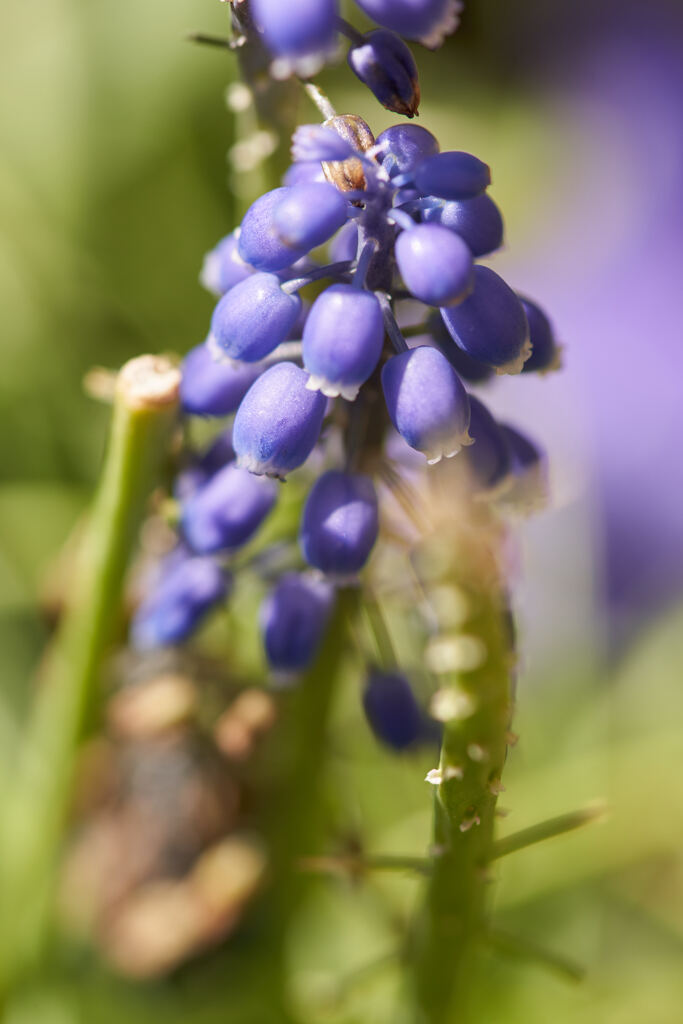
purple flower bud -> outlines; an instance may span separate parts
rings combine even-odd
[[[381,353],[384,335],[383,319],[380,304],[373,293],[344,284],[337,284],[326,289],[315,301],[308,317],[303,334],[303,365],[310,375],[307,387],[312,390],[318,390],[328,397],[341,396],[352,402],[360,387],[374,371]]]
[[[238,251],[238,240],[239,228],[225,237],[210,251],[205,255],[200,275],[200,283],[210,292],[218,296],[225,294],[228,290],[254,272],[253,268],[242,259]]]
[[[159,578],[153,591],[142,603],[135,614],[131,627],[132,644],[139,650],[147,650],[181,643],[195,630],[212,607],[225,599],[231,586],[231,579],[212,558],[189,557],[180,548],[167,558],[168,566],[162,566]]]
[[[490,169],[484,162],[471,154],[459,151],[450,151],[425,158],[415,169],[413,177],[416,188],[425,196],[435,196],[449,200],[459,200],[473,198],[484,192],[491,182]]]
[[[381,147],[379,157],[383,167],[391,177],[411,172],[422,160],[439,153],[439,143],[432,133],[417,125],[398,124],[385,129],[377,138],[377,146]]]
[[[373,732],[378,740],[397,751],[403,750],[414,744],[421,736],[423,729],[422,715],[408,680],[402,674],[373,671],[369,675],[363,695],[363,705],[366,717]]]
[[[234,460],[235,455],[232,443],[232,430],[230,428],[219,433],[201,456],[192,455],[186,464],[176,476],[174,481],[173,490],[174,497],[181,502],[185,502],[203,486],[220,469]]]
[[[510,448],[506,437],[501,428],[484,404],[472,394],[470,398],[471,409],[470,432],[473,442],[464,453],[464,458],[467,462],[473,487],[481,496],[492,497],[499,495],[510,485],[510,474],[512,465]]]
[[[181,517],[182,534],[190,548],[198,554],[209,554],[219,551],[233,550],[245,544],[254,534],[273,507],[277,494],[277,485],[271,480],[255,476],[231,463],[220,470],[184,504]]]
[[[503,244],[504,228],[503,220],[498,207],[488,194],[484,193],[471,199],[436,202],[434,206],[425,209],[422,213],[422,220],[428,223],[437,223],[457,233],[467,244],[476,259],[494,252]]]
[[[338,10],[337,0],[251,0],[251,9],[255,23],[262,32],[269,48],[274,55],[284,58],[291,58],[293,67],[309,74],[318,69],[328,51],[335,45],[335,21]],[[300,59],[309,58],[312,64],[299,64]]]
[[[219,300],[212,317],[211,334],[218,348],[232,359],[252,363],[260,361],[287,338],[301,312],[301,299],[296,295],[283,291],[280,280],[273,274],[257,273],[238,284]]]
[[[358,251],[358,229],[356,224],[352,222],[348,222],[332,240],[329,248],[330,258],[332,262],[339,262],[355,259]]]
[[[300,672],[308,668],[313,661],[321,644],[334,600],[334,591],[330,585],[292,572],[281,579],[262,604],[259,619],[266,655],[271,668],[277,672],[287,674]]]
[[[321,182],[325,180],[320,161],[310,160],[302,160],[293,162],[283,176],[282,183],[284,187],[293,187],[297,185],[316,182]]]
[[[332,185],[326,182],[297,185],[291,188],[274,210],[274,225],[280,239],[288,246],[309,250],[323,244],[346,223],[348,206],[347,202],[341,193]]]
[[[320,393],[307,390],[307,374],[293,363],[285,362],[272,366],[257,379],[245,396],[236,414],[233,430],[233,442],[239,464],[253,473],[282,477],[305,462],[313,449],[319,436],[327,404],[325,399]]]
[[[394,31],[407,38],[416,39],[423,43],[426,47],[435,48],[441,45],[445,37],[453,32],[457,27],[462,6],[460,0],[356,0],[357,4],[371,18],[379,24]]]
[[[274,222],[274,211],[291,190],[286,187],[280,187],[265,193],[250,206],[243,219],[238,240],[238,249],[240,257],[257,270],[273,272],[286,268],[306,254],[307,249],[289,246],[281,240],[277,233]]]
[[[395,249],[397,264],[406,287],[419,301],[436,306],[447,306],[461,302],[472,289],[474,278],[471,252],[460,236],[437,224],[424,224],[401,232],[396,242]]]
[[[411,447],[425,454],[430,465],[444,457],[452,457],[465,445],[471,443],[468,431],[470,412],[468,395],[456,373],[441,352],[428,346],[421,346],[389,358],[382,371],[382,384],[389,414],[396,429]]]
[[[521,512],[530,512],[538,509],[546,503],[548,492],[548,485],[545,460],[541,451],[530,439],[509,425],[500,424],[500,428],[506,440],[510,454],[512,479],[509,486],[502,495],[503,503]]]
[[[482,383],[490,379],[495,374],[493,368],[472,358],[457,345],[453,341],[443,321],[439,312],[433,312],[428,319],[427,330],[430,338],[445,356],[460,378],[470,383]]]
[[[440,310],[443,320],[454,341],[471,357],[494,367],[498,373],[519,373],[531,351],[528,326],[524,310],[518,298],[501,277],[487,267],[474,266],[475,281],[473,291],[460,305]]]
[[[305,162],[344,161],[354,153],[354,148],[348,140],[342,136],[331,127],[315,124],[307,124],[298,126],[292,137],[291,152],[292,160],[296,162]]]
[[[560,350],[557,344],[552,326],[546,315],[537,304],[525,297],[518,296],[527,318],[531,345],[531,354],[524,364],[521,372],[537,372],[544,373],[558,368],[560,363]]]
[[[376,541],[379,529],[377,497],[370,477],[333,470],[326,473],[316,481],[305,503],[299,540],[307,563],[328,575],[343,579],[355,576],[365,564]]]
[[[413,118],[417,113],[420,100],[420,91],[417,66],[411,52],[405,43],[394,33],[382,29],[368,32],[363,38],[364,42],[351,46],[347,57],[350,67],[361,81],[368,87],[383,106],[392,111]]]
[[[208,345],[204,342],[191,350],[184,359],[181,368],[182,375],[180,389],[180,398],[183,411],[190,414],[205,416],[225,416],[233,413],[258,374],[259,370],[251,365],[237,367],[227,362],[216,361]]]

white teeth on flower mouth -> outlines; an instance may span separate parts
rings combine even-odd
[[[431,31],[424,36],[418,41],[428,49],[436,49],[442,45],[446,37],[455,31],[458,26],[460,21],[460,17],[463,7],[461,0],[448,0],[447,6],[441,19],[432,27]]]
[[[525,363],[532,353],[532,344],[528,337],[520,351],[518,356],[506,363],[494,368],[497,375],[515,375],[520,373]]]
[[[332,398],[340,397],[351,402],[355,400],[360,390],[360,385],[346,385],[333,382],[321,376],[310,374],[305,386],[307,390],[314,391],[320,391],[325,397]]]

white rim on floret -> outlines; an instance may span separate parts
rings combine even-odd
[[[348,401],[355,401],[360,389],[361,384],[342,384],[338,382],[333,382],[322,376],[310,374],[305,386],[308,390],[321,392],[325,397],[332,398],[341,397]]]
[[[452,458],[458,454],[462,448],[473,444],[474,440],[467,430],[454,439],[449,438],[437,443],[424,452],[428,465],[433,465],[439,462],[444,458]]]
[[[230,366],[234,369],[242,369],[247,365],[244,360],[237,360],[228,355],[220,345],[213,333],[209,333],[205,343],[213,361],[219,364]]]
[[[220,256],[213,250],[205,254],[199,276],[199,282],[206,290],[217,296],[221,294],[219,283],[220,277]]]
[[[517,357],[502,365],[495,367],[496,374],[501,375],[505,374],[514,375],[520,373],[525,363],[531,355],[532,351],[532,345],[530,339],[527,337]]]
[[[460,21],[460,17],[463,7],[461,0],[448,0],[445,11],[440,19],[434,24],[429,32],[424,36],[420,37],[419,41],[427,48],[432,49],[436,49],[442,45],[446,37],[453,33],[458,26]]]
[[[275,472],[270,462],[260,460],[254,456],[248,454],[237,456],[236,461],[237,466],[247,470],[255,475],[272,477],[278,479],[284,478],[281,473]]]
[[[336,40],[334,44],[320,51],[299,56],[281,56],[274,59],[270,66],[270,72],[273,79],[280,81],[284,80],[294,75],[304,79],[310,78],[321,70],[328,60],[332,61],[337,59],[341,51],[340,44]]]

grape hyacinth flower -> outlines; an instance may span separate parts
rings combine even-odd
[[[186,355],[181,367],[182,376],[180,390],[181,405],[185,413],[209,417],[223,417],[235,412],[239,404],[258,374],[258,369],[249,364],[238,365],[225,361],[217,361],[209,345],[205,342],[197,346]]]
[[[557,369],[560,364],[561,353],[556,341],[552,326],[546,315],[540,307],[529,299],[523,296],[518,296],[527,318],[531,347],[531,354],[524,364],[522,372],[533,372],[544,373]]]
[[[438,153],[419,162],[412,175],[412,180],[417,190],[423,195],[431,195],[447,200],[461,200],[475,198],[484,192],[491,182],[491,175],[489,167],[477,157],[465,152],[454,151]]]
[[[236,229],[217,243],[217,245],[205,255],[200,273],[200,283],[211,293],[218,296],[225,294],[229,289],[242,280],[254,273],[254,268],[244,261],[240,255],[238,249],[239,229]]]
[[[309,565],[320,570],[327,576],[339,579],[354,578],[367,562],[378,535],[379,527],[377,498],[372,480],[367,476],[330,470],[316,481],[305,503],[300,533],[300,545],[305,558]]]
[[[411,118],[417,115],[420,99],[417,65],[407,45],[394,33],[382,29],[369,32],[350,48],[347,57],[349,65],[360,80],[366,85],[385,108]]]
[[[453,231],[462,238],[469,248],[473,257],[478,258],[491,254],[502,246],[504,235],[504,223],[499,208],[486,192],[473,198],[453,201],[427,201],[420,211],[421,219],[427,223],[436,223]]]
[[[378,740],[396,751],[402,751],[414,745],[423,733],[423,724],[422,715],[410,685],[404,675],[397,673],[386,673],[375,670],[370,673],[366,683],[363,695],[363,706],[368,723]]]
[[[294,72],[306,77],[319,70],[326,58],[335,48],[336,17],[338,8],[337,0],[289,0],[285,3],[280,0],[251,0],[252,14],[257,27],[262,31],[268,47],[277,58],[271,70],[275,78],[283,78]]]
[[[460,303],[472,289],[474,277],[472,255],[466,243],[455,233],[437,224],[423,224],[401,232],[396,243],[396,261],[405,285],[414,297],[427,304],[441,307]]]
[[[386,129],[377,137],[378,154],[383,167],[391,177],[410,173],[423,160],[438,153],[440,149],[438,141],[432,133],[418,125],[397,124]]]
[[[473,442],[465,452],[465,456],[474,490],[481,497],[493,497],[505,492],[511,483],[512,455],[507,437],[486,406],[474,396],[470,396],[470,432]]]
[[[303,334],[303,365],[310,375],[306,387],[330,397],[341,396],[350,401],[354,400],[360,388],[374,371],[380,357],[384,335],[383,317],[379,302],[371,292],[350,285],[336,284],[325,290],[315,301],[306,322]]]
[[[307,388],[307,374],[291,362],[283,362],[270,367],[256,380],[243,399],[234,420],[233,443],[239,464],[253,473],[281,477],[304,463],[312,451],[318,439],[326,409],[326,400],[323,395]]]
[[[454,31],[458,24],[462,5],[460,0],[355,0],[365,13],[379,24],[411,39],[416,39],[429,48],[435,48],[441,45],[445,37]]]
[[[411,447],[425,454],[429,464],[439,462],[442,457],[451,458],[471,441],[468,431],[470,420],[470,400],[460,379],[440,351],[429,346],[420,346],[414,349],[392,356],[382,369],[382,384],[389,414],[397,431]]]
[[[258,477],[233,464],[229,464],[219,471],[183,504],[180,523],[181,533],[188,546],[198,554],[210,554],[220,551],[231,551],[246,543],[258,529],[275,504],[278,490],[274,482],[263,477]]]
[[[214,311],[211,322],[211,336],[218,349],[231,359],[252,363],[260,361],[288,337],[301,312],[301,300],[298,295],[285,291],[278,277],[268,273],[257,273],[236,285],[222,297]]]
[[[273,224],[278,237],[289,247],[302,249],[307,252],[325,242],[345,224],[347,219],[347,204],[339,191],[327,182],[311,182],[293,186],[274,207]]]
[[[272,272],[283,270],[305,255],[308,250],[306,246],[298,247],[288,244],[278,232],[275,222],[275,212],[286,197],[291,196],[291,187],[282,186],[266,193],[254,202],[247,211],[242,221],[238,239],[238,252],[243,261],[257,270]]]
[[[311,665],[320,647],[332,607],[334,598],[333,588],[327,583],[294,573],[284,575],[262,604],[259,617],[265,652],[270,666],[276,674],[286,676],[304,671]]]

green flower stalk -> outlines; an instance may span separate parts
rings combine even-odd
[[[172,428],[176,425],[180,374],[174,363],[164,357],[143,356],[127,362],[118,375],[115,388],[113,414],[108,450],[99,488],[84,529],[70,583],[66,609],[56,637],[46,657],[25,735],[13,787],[3,808],[3,855],[0,873],[0,991],[9,987],[40,952],[45,939],[56,864],[80,741],[97,712],[101,666],[120,619],[123,579],[150,494],[159,482]]]

